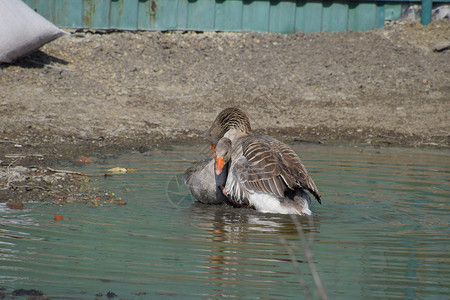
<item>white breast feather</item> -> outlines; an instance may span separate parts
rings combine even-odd
[[[301,209],[293,205],[282,205],[278,198],[268,194],[260,193],[249,193],[249,200],[250,204],[254,206],[257,211],[269,213],[292,214],[311,215],[312,213],[307,204],[305,202]],[[288,199],[284,201],[289,201]]]

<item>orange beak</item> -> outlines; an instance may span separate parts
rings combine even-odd
[[[223,158],[224,157],[217,157],[216,160],[216,166],[215,171],[216,175],[220,175],[222,173],[223,169],[224,165],[225,167],[225,162]]]
[[[215,152],[215,148],[216,146],[212,143],[211,142],[212,155],[213,159],[215,155],[214,156]]]

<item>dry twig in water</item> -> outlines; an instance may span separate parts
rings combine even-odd
[[[84,176],[91,176],[93,175],[84,174],[79,172],[66,170],[61,170],[55,169],[48,167],[47,166],[47,170],[48,170],[55,173],[61,173],[77,175]]]
[[[298,220],[297,216],[291,215],[291,218],[295,226],[300,238],[304,251],[305,256],[309,265],[316,287],[317,287],[320,299],[324,300],[328,299],[324,289],[320,279],[320,277],[313,261],[313,254],[311,250],[309,249],[305,235],[301,225]],[[311,225],[312,220],[310,216],[309,219]]]
[[[307,284],[304,280],[297,260],[292,250],[288,245],[286,241],[283,237],[279,237],[282,244],[289,256],[294,267],[294,270],[297,276],[299,283],[303,289],[305,294],[305,299],[307,300],[311,299],[311,293],[309,288]]]
[[[61,173],[77,175],[81,176],[90,177],[105,177],[114,176],[111,174],[106,174],[94,175],[86,174],[74,171],[64,170],[52,169],[54,168],[47,167],[47,171],[48,170],[55,173]]]

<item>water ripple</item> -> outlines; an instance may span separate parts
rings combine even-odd
[[[169,151],[155,151],[148,155],[132,153],[78,170],[84,173],[99,173],[116,166],[136,168],[138,172],[100,180],[97,184],[104,190],[111,190],[127,202],[126,206],[101,206],[94,208],[79,204],[68,204],[62,207],[28,202],[25,210],[11,210],[0,203],[0,286],[8,292],[18,288],[41,289],[48,296],[59,298],[92,299],[100,292],[112,291],[123,298],[190,298],[291,299],[305,294],[286,248],[293,250],[303,280],[316,299],[318,294],[305,253],[309,251],[330,299],[393,298],[449,298],[450,241],[450,163],[448,151],[432,150],[359,148],[294,144],[294,149],[299,153],[323,195],[323,205],[313,204],[314,218],[300,218],[307,243],[303,244],[289,216],[259,213],[251,210],[198,204],[194,201],[180,181],[180,176],[193,160],[210,155],[202,146],[177,146]],[[70,216],[71,220],[54,221],[53,214]]]

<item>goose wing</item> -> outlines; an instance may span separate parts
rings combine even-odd
[[[237,160],[233,167],[232,174],[237,177],[241,190],[271,194],[283,199],[289,191],[293,191],[300,187],[305,189],[312,193],[319,203],[321,202],[316,185],[308,173],[304,165],[294,151],[287,145],[269,136],[261,135],[250,135],[242,141],[240,151],[242,155]]]

